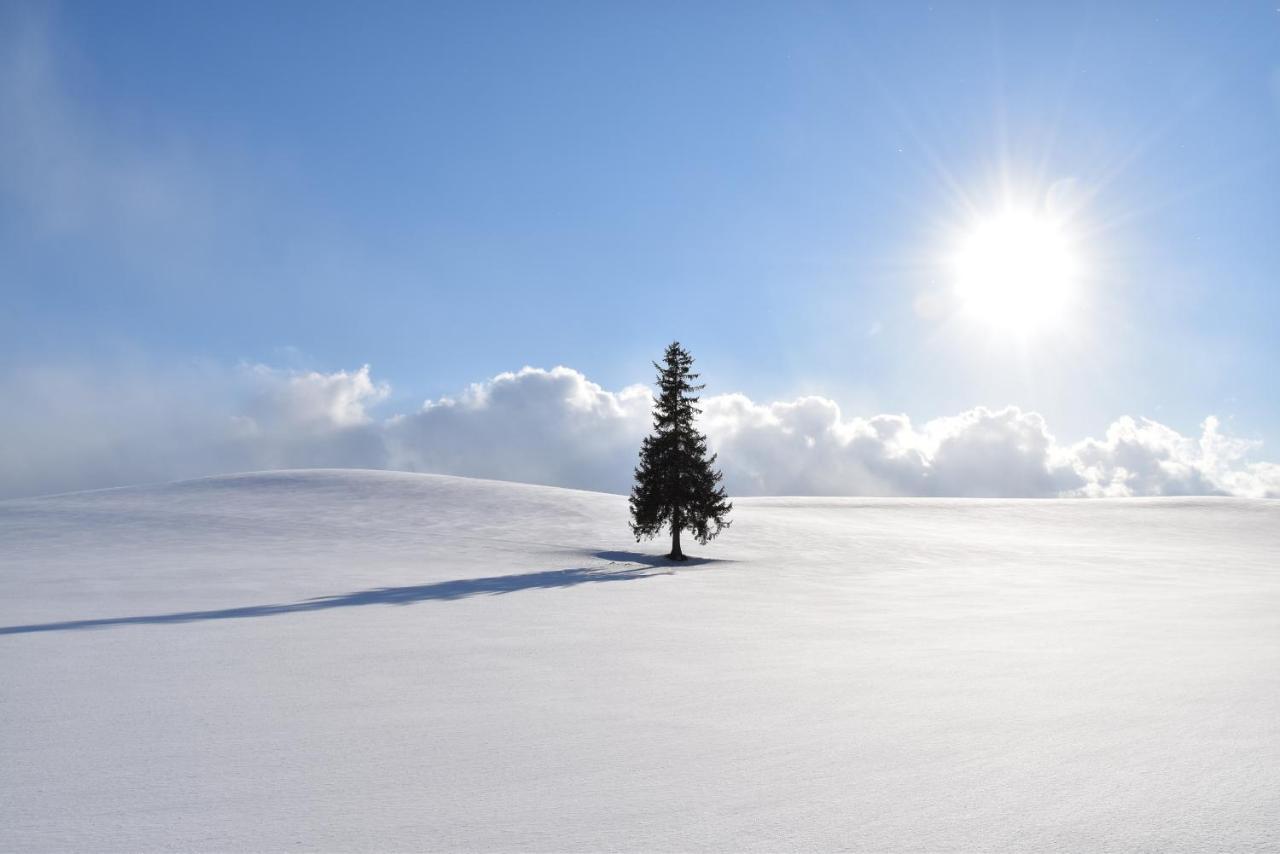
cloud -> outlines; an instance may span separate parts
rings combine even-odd
[[[63,75],[65,54],[75,52],[57,37],[49,9],[18,5],[0,13],[0,111],[6,116],[5,131],[0,137],[0,199],[22,211],[21,220],[41,238],[92,240],[132,258],[167,256],[172,250],[158,252],[156,247],[199,246],[213,225],[213,210],[227,201],[218,184],[201,165],[209,156],[196,142],[162,126],[131,126],[100,108],[91,109],[75,98]]]
[[[504,479],[610,491],[627,491],[639,441],[649,423],[650,392],[641,385],[614,392],[604,390],[578,372],[561,366],[549,371],[526,367],[471,386],[459,397],[428,401],[419,412],[390,420],[386,433],[395,468]]]
[[[327,374],[295,372],[250,365],[232,368],[204,365],[159,369],[149,366],[104,367],[84,366],[14,368],[0,377],[0,498],[170,480],[234,471],[323,466],[385,468],[389,463],[383,428],[367,410],[387,395],[388,387],[371,379],[368,368]]]
[[[336,234],[323,207],[307,196],[295,151],[261,144],[247,149],[241,136],[208,125],[195,128],[178,117],[128,107],[128,98],[119,98],[63,28],[55,4],[0,4],[0,217],[0,273],[36,292],[52,285],[31,272],[42,267],[20,259],[43,258],[81,270],[80,280],[119,295],[131,291],[256,296],[263,265],[270,265],[277,286],[297,276],[312,284],[338,277],[332,270],[362,252],[357,242]]]
[[[1078,490],[1079,494],[1098,496],[1161,495],[1237,495],[1253,497],[1280,497],[1280,466],[1263,462],[1249,463],[1246,457],[1262,443],[1225,436],[1216,417],[1204,419],[1200,438],[1185,437],[1168,427],[1147,419],[1135,419],[1126,416],[1112,423],[1103,440],[1086,439],[1071,448],[1076,464],[1086,477],[1086,485]]]
[[[649,428],[650,391],[643,385],[610,392],[567,366],[504,373],[404,414],[380,414],[391,387],[374,379],[369,367],[328,373],[287,370],[262,365],[188,366],[179,369],[15,368],[0,377],[0,498],[263,469],[310,467],[380,468],[485,477],[616,492],[628,490],[640,440]],[[730,494],[1028,497],[1070,496],[1227,495],[1280,498],[1280,465],[1251,461],[1260,443],[1228,436],[1216,418],[1206,418],[1199,436],[1187,436],[1149,419],[1119,418],[1097,439],[1059,443],[1039,413],[982,407],[915,425],[906,415],[845,416],[836,402],[818,395],[760,404],[739,393],[704,398],[701,424],[718,454]]]
[[[341,371],[329,374],[314,372],[286,372],[260,365],[245,368],[253,391],[247,406],[249,415],[243,417],[247,426],[256,431],[264,426],[271,430],[289,430],[309,432],[348,428],[369,424],[372,420],[367,408],[386,398],[390,391],[389,385],[372,381],[368,364],[353,372]]]

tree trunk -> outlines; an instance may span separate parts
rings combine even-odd
[[[682,526],[677,519],[673,519],[671,524],[672,532],[672,547],[671,552],[668,556],[669,559],[675,561],[682,561],[686,559],[681,549],[680,540],[680,533]]]

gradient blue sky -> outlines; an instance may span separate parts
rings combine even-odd
[[[1068,440],[1096,433],[1121,414],[1149,416],[1191,435],[1205,415],[1220,415],[1235,434],[1280,447],[1280,335],[1280,14],[1275,3],[484,4],[148,3],[4,4],[0,38],[8,142],[0,143],[0,356],[13,371],[43,364],[261,363],[326,371],[369,365],[395,392],[381,407],[412,405],[520,365],[570,365],[610,389],[650,380],[649,362],[672,337],[689,344],[714,391],[741,391],[760,401],[820,392],[853,413],[902,412],[924,419],[982,404],[1038,410]],[[956,233],[1010,194],[1033,208],[1062,193],[1072,199],[1089,272],[1081,307],[1058,327],[1024,340],[948,316],[942,262]]]

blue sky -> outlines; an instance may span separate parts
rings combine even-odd
[[[1,97],[18,133],[0,145],[0,355],[13,373],[49,366],[268,365],[288,370],[351,371],[366,363],[391,390],[374,411],[402,410],[520,366],[570,365],[610,390],[650,380],[649,361],[674,337],[690,345],[714,392],[742,392],[758,402],[822,394],[851,414],[902,413],[924,419],[1010,404],[1040,413],[1067,440],[1098,434],[1121,415],[1148,416],[1189,435],[1214,414],[1237,435],[1280,448],[1280,401],[1273,376],[1280,361],[1280,13],[1273,4],[565,4],[67,3],[4,5],[0,18]],[[946,262],[959,234],[1009,201],[1037,211],[1067,197],[1082,277],[1072,314],[1028,335],[954,316]]]

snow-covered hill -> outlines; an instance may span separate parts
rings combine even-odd
[[[1027,501],[764,499],[738,501],[733,529],[675,569],[654,558],[666,543],[630,540],[623,497],[493,482],[381,472],[312,471],[247,475],[0,503],[0,850],[802,850],[1277,850],[1280,833],[1280,502],[1229,500]]]

